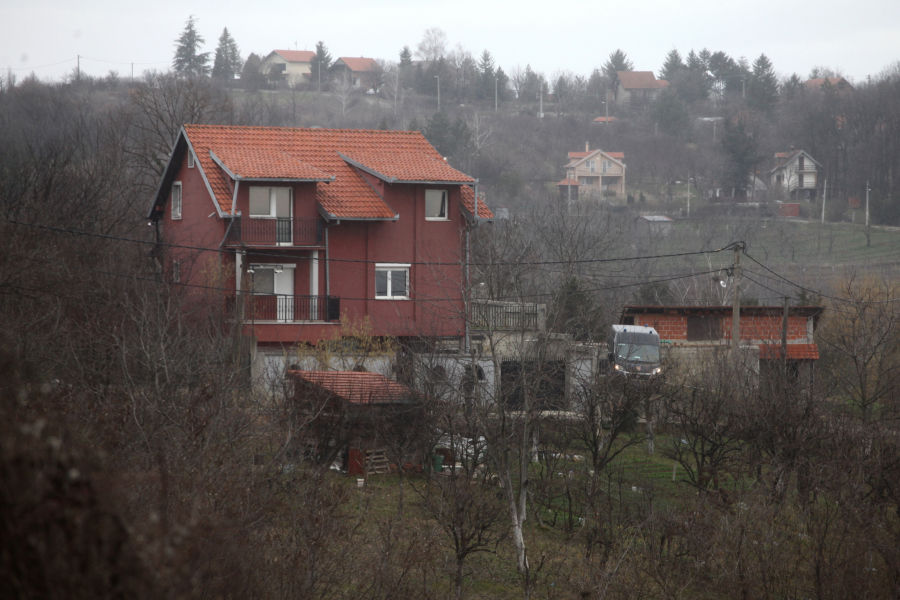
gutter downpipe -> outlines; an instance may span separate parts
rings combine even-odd
[[[472,299],[471,297],[472,289],[470,265],[471,261],[471,250],[470,229],[478,225],[478,186],[479,180],[475,179],[473,188],[474,192],[474,218],[472,227],[467,227],[466,232],[466,291],[468,300],[466,308],[467,309],[464,321],[465,328],[464,333],[464,348],[466,355],[471,352],[470,320],[472,313]]]
[[[329,228],[340,224],[340,219],[330,223],[326,223],[324,230],[325,256],[325,274],[326,280],[325,285],[326,297],[330,297],[330,263],[329,240]]]

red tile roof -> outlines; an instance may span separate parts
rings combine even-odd
[[[603,152],[607,155],[613,158],[620,160],[624,159],[625,155],[624,152]]]
[[[474,215],[474,189],[468,186],[462,186],[462,202],[463,206],[470,214]],[[481,198],[478,199],[478,215],[479,219],[493,219],[494,215]]]
[[[387,153],[383,149],[369,150],[360,148],[341,152],[341,154],[362,168],[389,182],[447,182],[474,183],[474,179],[452,168],[438,155],[413,152],[401,153]]]
[[[819,360],[819,355],[818,348],[816,344],[787,344],[787,359],[792,360]],[[762,360],[772,360],[781,358],[781,344],[767,344],[765,345],[760,345],[760,351],[759,358]]]
[[[323,209],[336,218],[363,218],[388,219],[396,216],[394,211],[363,178],[356,168],[339,155],[356,156],[359,162],[388,175],[401,175],[411,181],[438,181],[454,184],[472,183],[472,179],[450,167],[419,131],[388,131],[278,128],[200,125],[185,125],[184,130],[221,210],[228,214],[232,208],[232,194],[229,175],[212,160],[210,150],[221,158],[220,152],[253,175],[248,177],[277,177],[284,169],[293,174],[323,173],[336,179],[331,183],[317,185],[317,198]],[[479,217],[492,218],[490,212],[483,203],[479,203]],[[471,194],[468,209],[474,208]],[[462,193],[466,204],[465,185]]]
[[[568,186],[570,185],[575,186],[579,186],[580,184],[579,182],[570,178],[566,178],[555,184],[558,186]]]
[[[595,150],[596,151],[582,152],[569,152],[568,155],[569,158],[573,158],[578,159],[586,157],[591,154],[597,151]]]
[[[300,62],[309,63],[315,55],[315,52],[311,51],[283,50],[274,50],[274,52],[289,62]]]
[[[618,121],[618,120],[615,116],[609,117],[602,116],[594,119],[593,118],[593,122],[597,122],[601,123],[606,122],[611,122]]]
[[[621,161],[624,159],[624,152],[619,152],[603,151],[599,149],[586,152],[569,152],[568,155],[570,162],[564,167],[571,167],[585,158],[599,153],[616,160]]]
[[[325,396],[346,401],[355,404],[381,404],[406,402],[419,395],[406,386],[376,373],[358,372],[312,371],[301,371],[295,370],[287,372],[289,376],[305,384],[316,392]]]
[[[834,77],[830,78],[818,78],[805,81],[803,85],[809,89],[820,90],[827,80],[830,85],[840,90],[853,90],[855,89],[844,77]]]
[[[277,148],[243,147],[231,147],[223,146],[210,151],[223,163],[226,168],[238,178],[261,179],[289,179],[305,181],[333,181],[333,176],[299,160],[295,157]]]
[[[338,60],[342,62],[353,72],[361,72],[379,68],[376,59],[360,57],[340,57]]]
[[[638,89],[659,89],[667,87],[669,83],[665,80],[657,80],[653,72],[647,71],[618,71],[617,76],[623,88],[627,90]]]

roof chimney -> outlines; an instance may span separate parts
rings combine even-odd
[[[585,144],[585,152],[589,152],[589,142],[586,141]]]

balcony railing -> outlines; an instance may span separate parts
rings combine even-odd
[[[524,304],[506,303],[473,303],[472,307],[473,317],[473,327],[477,329],[490,329],[494,330],[513,329],[539,329],[541,324],[539,314],[543,305],[528,303]]]
[[[324,242],[324,225],[320,219],[312,218],[262,218],[234,217],[226,239],[226,244],[230,245],[247,244],[257,246],[322,246]]]
[[[335,296],[297,296],[249,294],[245,294],[244,321],[268,321],[285,322],[314,321],[331,322],[340,320],[340,298]],[[236,300],[232,296],[228,301],[232,303]]]

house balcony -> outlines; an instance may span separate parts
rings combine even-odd
[[[309,322],[335,322],[340,320],[340,297],[332,296],[302,296],[255,294],[247,293],[245,297],[244,314],[244,322],[300,323]],[[236,302],[236,296],[228,297],[229,308],[233,310]]]
[[[542,304],[488,301],[475,301],[472,305],[472,328],[483,330],[544,330],[546,325],[546,306]]]
[[[251,246],[308,247],[324,246],[324,225],[320,218],[264,218],[234,217],[225,242],[226,246],[238,246],[244,244]]]

